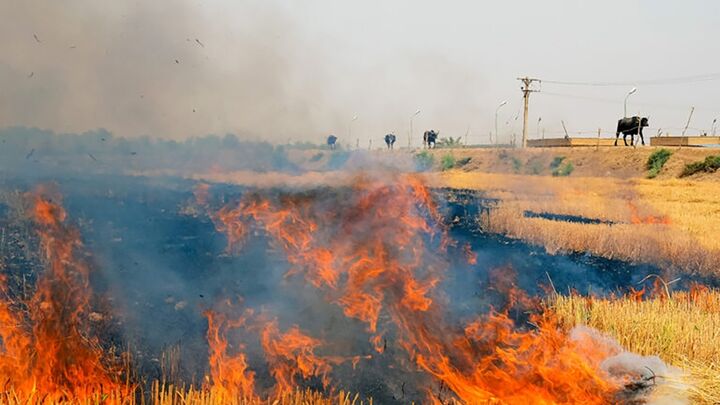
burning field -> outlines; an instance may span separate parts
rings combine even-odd
[[[650,291],[662,268],[584,255],[550,255],[543,250],[486,231],[480,218],[494,203],[476,192],[430,187],[419,174],[358,172],[345,184],[333,187],[267,188],[133,178],[73,178],[42,188],[13,184],[25,192],[4,193],[0,368],[4,403],[147,403],[240,404],[263,403],[508,403],[679,403],[713,398],[712,378],[700,381],[686,372],[690,361],[712,362],[718,355],[695,341],[688,358],[660,343],[642,345],[648,334],[612,333],[620,320],[596,314],[595,306],[607,302],[645,302],[639,289],[646,284],[646,300],[661,298],[662,290]],[[705,290],[682,306],[718,299],[713,290]],[[673,288],[689,288],[689,281],[680,281]],[[582,300],[584,307],[564,301]]]

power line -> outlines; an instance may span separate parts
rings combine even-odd
[[[542,80],[542,83],[561,85],[578,86],[594,86],[598,87],[619,86],[624,86],[641,85],[646,86],[683,84],[710,81],[720,80],[720,73],[712,73],[706,74],[680,77],[646,80],[642,80],[619,82],[583,82],[546,80]]]
[[[611,104],[617,104],[619,103],[618,99],[605,98],[563,93],[559,93],[543,91],[540,94],[548,96],[576,99]],[[647,102],[638,101],[636,104],[642,106],[672,110],[687,109],[689,105],[674,104],[670,104]],[[696,110],[710,111],[707,108],[696,108]]]

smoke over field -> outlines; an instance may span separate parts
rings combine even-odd
[[[173,396],[162,389],[170,384],[194,389],[183,394],[189,400],[207,396],[217,403],[232,403],[239,398],[279,398],[297,388],[309,388],[329,396],[341,389],[383,403],[518,402],[541,398],[560,403],[650,402],[659,394],[678,400],[686,395],[684,386],[675,384],[682,374],[658,359],[629,353],[611,339],[590,328],[571,329],[547,309],[543,297],[560,292],[609,297],[633,294],[647,275],[662,273],[660,268],[584,255],[550,255],[540,248],[485,232],[480,219],[497,203],[480,192],[428,187],[421,173],[349,171],[349,181],[333,187],[244,187],[160,177],[74,174],[7,180],[2,184],[4,297],[2,311],[7,326],[2,331],[2,370],[18,399],[42,393],[49,400],[93,401],[103,397],[119,402],[151,397],[159,403]]]

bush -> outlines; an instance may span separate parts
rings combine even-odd
[[[441,168],[443,171],[451,169],[455,167],[456,161],[456,160],[453,155],[449,154],[447,154],[442,156],[440,164]]]
[[[434,163],[434,159],[433,155],[426,151],[422,151],[414,156],[415,163],[417,171],[426,171],[431,169]]]
[[[695,174],[699,172],[706,172],[710,173],[714,172],[720,168],[720,156],[707,156],[704,161],[694,162],[686,165],[680,177],[684,177],[689,176]]]
[[[672,154],[671,151],[663,148],[655,151],[649,156],[646,166],[648,170],[647,178],[655,178],[659,173]]]
[[[552,171],[552,175],[555,176],[561,177],[568,176],[572,173],[574,169],[574,165],[570,162],[568,162],[563,165],[561,165],[556,168]]]
[[[564,156],[556,156],[550,164],[550,168],[553,172],[554,171],[559,168],[565,158]]]

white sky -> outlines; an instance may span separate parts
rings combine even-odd
[[[681,2],[665,0],[595,1],[374,1],[184,0],[99,2],[90,0],[6,0],[0,3],[0,126],[29,125],[70,133],[103,127],[121,136],[146,135],[180,139],[195,135],[232,132],[252,139],[321,141],[331,131],[348,143],[348,124],[355,113],[350,143],[359,137],[365,146],[370,136],[378,142],[387,131],[395,131],[404,146],[411,114],[419,108],[422,112],[414,121],[416,142],[424,129],[435,128],[443,135],[463,136],[470,127],[470,143],[487,142],[499,101],[509,100],[499,115],[501,141],[521,131],[521,117],[514,121],[522,105],[517,76],[528,75],[546,80],[596,82],[627,82],[720,73],[720,2],[707,0]],[[530,136],[536,137],[538,116],[549,137],[562,133],[562,119],[571,133],[610,132],[623,112],[623,98],[632,85],[613,87],[562,86],[544,83],[541,92],[531,95]],[[651,134],[659,128],[678,133],[684,125],[691,105],[696,107],[689,133],[710,129],[713,118],[720,115],[719,80],[659,86],[637,84],[638,92],[629,98],[628,113],[650,115]]]

